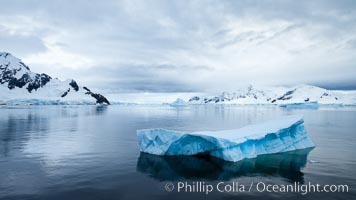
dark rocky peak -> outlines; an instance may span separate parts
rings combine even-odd
[[[91,92],[91,90],[84,86],[83,89],[87,91],[85,94],[90,95],[96,99],[96,103],[98,104],[102,104],[106,103],[106,104],[110,105],[110,103],[103,95],[96,93]]]
[[[70,83],[69,84],[75,91],[79,91],[79,87],[76,81],[72,79]]]
[[[193,96],[193,97],[189,99],[189,102],[195,101],[199,101],[200,99],[201,98],[197,96]]]

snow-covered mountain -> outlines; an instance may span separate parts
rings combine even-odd
[[[79,86],[75,80],[71,79],[63,81],[43,73],[41,74],[32,72],[29,67],[20,60],[9,53],[5,52],[0,52],[0,104],[111,104],[103,95],[93,92],[86,87]]]
[[[110,104],[107,98],[100,94],[93,92],[86,87],[79,86],[75,80],[71,79],[63,81],[43,73],[41,74],[32,72],[29,67],[20,60],[9,53],[4,52],[0,52],[0,104],[82,104]],[[279,104],[277,105],[308,103],[328,104],[349,105],[356,105],[356,91],[329,90],[314,86],[306,85],[301,85],[294,87],[282,87],[256,88],[250,85],[246,88],[237,90],[233,93],[225,92],[219,95],[214,95],[201,93],[178,95],[162,95],[152,94],[157,104],[173,101],[170,97],[181,98],[168,105],[210,104],[272,104]],[[124,102],[135,103],[137,98],[130,97],[122,100],[122,93],[119,99],[115,94],[112,99],[116,103]],[[141,104],[150,100],[146,93],[137,95],[142,99]],[[190,95],[197,95],[192,97]]]
[[[232,93],[224,92],[222,94],[215,96],[194,96],[189,99],[187,103],[194,104],[277,104],[281,105],[286,104],[294,104],[316,102],[319,104],[331,104],[352,105],[356,105],[356,91],[351,91],[329,90],[314,86],[308,85],[301,85],[294,87],[286,88],[288,87],[273,87],[269,88],[257,89],[250,85],[246,89],[238,90]]]

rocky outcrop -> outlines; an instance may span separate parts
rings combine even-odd
[[[96,99],[96,103],[101,104],[105,103],[109,105],[110,105],[110,103],[103,95],[96,93],[91,92],[87,87],[83,87],[83,89],[87,91],[85,94],[90,95]]]

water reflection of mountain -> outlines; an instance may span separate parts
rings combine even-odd
[[[107,106],[75,106],[70,105],[66,106],[38,106],[10,107],[2,108],[0,118],[0,156],[8,156],[14,145],[18,149],[22,149],[31,139],[48,138],[51,131],[76,132],[78,129],[79,124],[82,117],[104,115],[107,111]]]
[[[171,181],[187,179],[220,180],[228,180],[243,176],[279,176],[294,181],[303,182],[303,173],[301,169],[306,166],[307,161],[307,157],[312,148],[300,150],[289,152],[259,156],[254,159],[247,159],[234,163],[211,157],[197,156],[160,156],[143,153],[140,154],[137,165],[137,171],[148,174],[155,179],[162,181]]]

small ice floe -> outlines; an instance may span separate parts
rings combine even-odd
[[[173,102],[168,105],[175,107],[178,106],[187,106],[188,105],[187,102],[186,102],[182,99],[180,98],[178,98]]]
[[[308,162],[313,164],[314,163],[319,163],[319,161],[315,160],[308,160]]]

